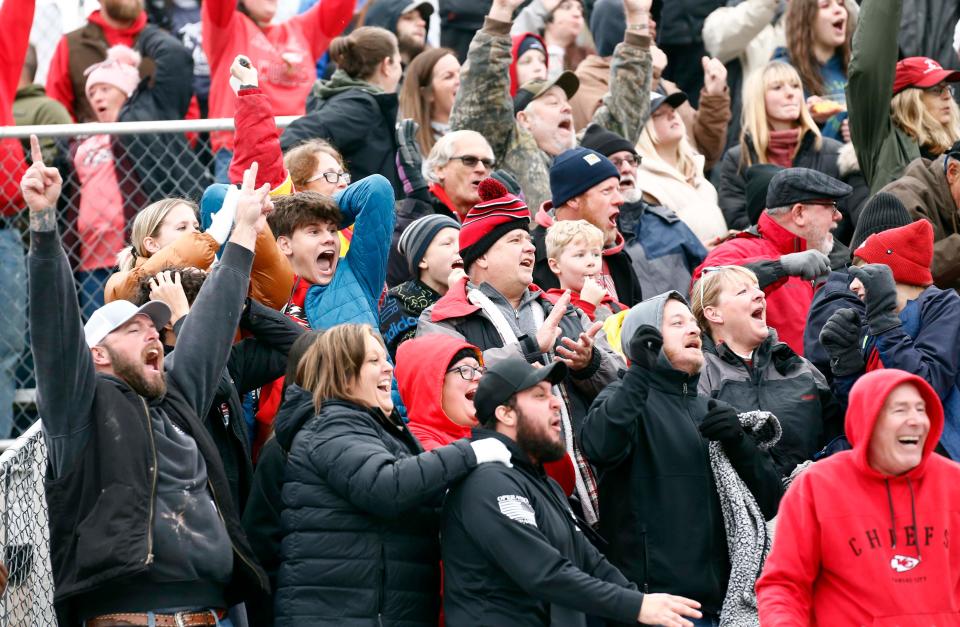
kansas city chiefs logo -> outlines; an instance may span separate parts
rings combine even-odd
[[[920,561],[918,558],[896,555],[890,560],[890,567],[895,571],[900,573],[910,571],[919,565]]]

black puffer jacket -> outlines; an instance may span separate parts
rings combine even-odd
[[[728,150],[713,171],[712,181],[717,190],[719,198],[718,203],[730,228],[737,229],[747,228],[750,224],[746,209],[745,190],[746,186],[745,173],[746,169],[741,166],[742,146],[738,144]],[[815,134],[808,131],[802,139],[800,147],[793,161],[792,166],[812,169],[835,178],[839,179],[838,156],[842,144],[829,138],[823,138],[821,151],[815,149]],[[748,136],[748,145],[750,149],[751,163],[758,163],[758,157],[751,141]]]
[[[395,413],[387,418],[381,411],[340,400],[326,400],[319,415],[305,423],[295,437],[287,462],[283,491],[281,560],[275,597],[276,626],[331,625],[338,627],[382,625],[435,626],[439,615],[439,505],[447,487],[468,474],[477,460],[467,441],[462,440],[426,453]]]
[[[242,523],[251,547],[270,580],[271,591],[275,591],[277,572],[281,563],[280,550],[282,536],[280,519],[283,508],[281,494],[287,457],[294,438],[305,423],[315,415],[312,396],[297,385],[292,385],[284,392],[284,400],[274,419],[274,436],[265,443],[260,454],[247,506],[243,512]],[[247,605],[251,624],[260,627],[269,627],[273,625],[273,595],[268,602]]]

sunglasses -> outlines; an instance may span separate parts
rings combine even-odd
[[[706,280],[709,273],[720,271],[728,266],[710,266],[702,269],[700,278],[698,281],[700,289],[699,288],[700,296],[700,305],[702,309],[704,305],[704,295]]]
[[[922,89],[924,93],[938,97],[942,97],[946,94],[950,96],[951,98],[955,96],[955,87],[950,84],[943,83]]]
[[[478,163],[482,163],[487,170],[491,170],[496,162],[492,159],[487,159],[469,155],[457,156],[451,157],[451,160],[460,160],[465,167],[471,168],[475,167]]]
[[[451,368],[446,371],[448,373],[458,372],[461,378],[466,381],[472,381],[480,379],[487,369],[484,366],[476,367],[465,365],[455,367]]]

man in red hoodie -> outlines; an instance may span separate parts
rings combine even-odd
[[[936,391],[920,377],[897,369],[876,370],[861,377],[851,391],[845,431],[853,448],[816,463],[797,477],[781,502],[774,545],[756,589],[761,624],[783,626],[873,625],[907,627],[960,625],[960,517],[955,506],[960,496],[960,466],[933,452],[943,429],[943,409]]]

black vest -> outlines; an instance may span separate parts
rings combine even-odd
[[[206,465],[211,493],[227,529],[234,552],[234,571],[226,592],[228,601],[232,604],[248,599],[269,588],[266,577],[253,555],[240,524],[223,467],[215,445],[201,421],[169,378],[167,395],[149,403],[116,377],[97,375],[90,438],[82,457],[62,476],[51,480],[49,472],[45,480],[45,493],[49,514],[51,557],[55,588],[54,601],[61,626],[78,623],[71,599],[81,593],[95,593],[102,588],[107,595],[109,585],[116,580],[146,572],[153,560],[152,549],[153,518],[157,475],[157,457],[148,413],[151,406],[161,407],[176,425],[194,438]]]

